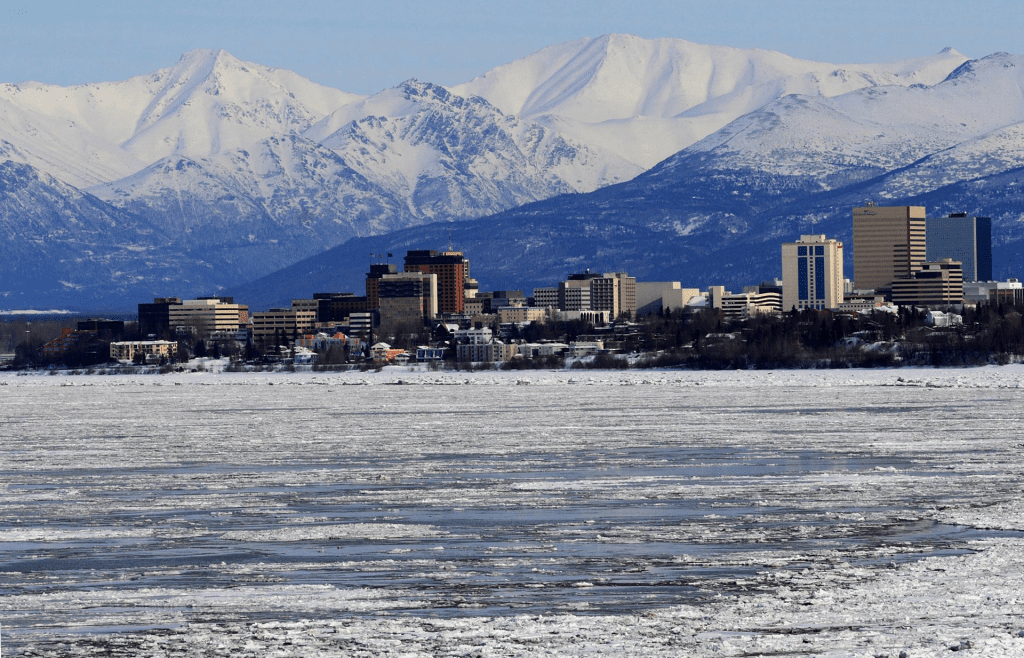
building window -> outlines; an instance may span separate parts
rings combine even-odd
[[[824,256],[815,256],[815,295],[817,299],[824,299],[825,295],[825,287]]]
[[[808,259],[806,257],[798,259],[798,299],[805,300],[809,298],[808,273]],[[801,247],[802,250],[807,248]]]

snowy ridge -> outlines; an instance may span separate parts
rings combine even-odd
[[[304,135],[336,151],[351,166],[383,188],[397,191],[408,200],[410,212],[430,218],[472,217],[566,192],[584,192],[632,178],[642,170],[614,155],[569,140],[540,125],[504,115],[481,97],[459,97],[436,85],[412,80],[336,111],[308,130]]]
[[[81,188],[129,175],[145,164],[101,135],[82,127],[72,119],[53,117],[33,112],[0,97],[0,159],[29,165],[54,176],[69,184]]]
[[[175,154],[195,157],[252,144],[273,135],[301,132],[332,110],[362,97],[315,84],[297,74],[239,60],[224,51],[200,50],[187,52],[175,66],[119,82],[107,82],[64,87],[36,83],[0,84],[0,111],[9,105],[32,119],[12,126],[5,115],[1,137],[30,155],[41,149],[36,126],[60,126],[65,163],[38,154],[39,161],[50,164],[42,169],[68,182],[105,182],[126,176],[163,157]],[[79,171],[78,161],[92,162],[97,159],[125,163],[118,169],[96,167],[87,174]]]
[[[190,249],[223,250],[250,277],[257,277],[279,264],[334,246],[353,236],[378,233],[408,225],[410,220],[401,201],[355,172],[333,152],[300,136],[271,137],[244,149],[225,151],[202,158],[167,157],[131,177],[91,189],[93,193],[115,205],[154,218]]]
[[[686,166],[687,159],[698,154],[712,155],[718,169],[751,169],[814,179],[826,187],[829,175],[861,170],[866,177],[913,165],[914,170],[899,177],[905,184],[892,195],[921,192],[957,180],[1000,171],[1017,166],[1024,155],[1024,140],[1019,126],[1024,119],[1024,58],[999,53],[965,65],[935,86],[867,88],[832,98],[789,95],[741,118],[665,162],[665,171]],[[919,182],[913,186],[906,182],[912,177]]]
[[[777,52],[704,45],[676,39],[649,40],[629,35],[607,35],[554,46],[497,68],[469,82],[451,88],[455,93],[482,95],[504,112],[542,121],[588,143],[597,143],[646,168],[721,128],[729,122],[789,93],[829,97],[868,87],[886,85],[937,84],[967,58],[950,48],[936,55],[887,64],[838,65],[797,59]],[[641,145],[628,146],[638,131],[647,136]],[[631,125],[640,122],[642,130]]]

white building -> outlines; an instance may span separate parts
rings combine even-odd
[[[457,330],[452,333],[457,343],[461,344],[480,345],[486,344],[491,341],[493,336],[492,331],[488,326],[476,329]]]
[[[701,294],[700,290],[696,288],[683,288],[680,282],[636,282],[636,309],[637,315],[643,315],[660,312],[664,308],[674,310],[684,308],[692,298]]]
[[[555,342],[547,342],[545,343],[522,343],[518,345],[519,353],[529,358],[555,356],[559,356],[568,351],[569,345],[565,343]]]
[[[963,286],[964,303],[971,303],[976,304],[980,303],[1007,304],[1011,305],[1024,303],[1024,284],[1013,277],[1005,281],[991,281],[965,282]]]
[[[569,343],[569,357],[582,357],[596,354],[603,350],[604,346],[602,341],[575,341]]]
[[[178,343],[171,341],[118,341],[110,343],[110,358],[119,361],[133,361],[136,354],[142,354],[146,362],[160,361],[162,359],[178,359]]]
[[[833,309],[844,302],[843,247],[842,243],[822,235],[802,235],[797,242],[782,244],[783,289],[782,310],[787,312],[794,308],[801,310],[806,308],[819,309]]]
[[[765,292],[763,293],[748,293],[726,294],[721,297],[721,308],[725,317],[732,318],[747,318],[755,315],[779,313],[782,305],[781,296],[775,292]]]

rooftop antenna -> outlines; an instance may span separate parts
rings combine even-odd
[[[872,200],[869,199],[865,201],[865,207],[875,207],[876,203]]]
[[[448,249],[449,253],[454,251],[452,236],[452,230],[451,225],[449,225],[448,230]]]

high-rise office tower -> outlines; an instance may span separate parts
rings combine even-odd
[[[948,258],[962,263],[963,281],[992,281],[991,219],[986,217],[970,217],[965,213],[952,213],[946,217],[930,218],[926,219],[927,235],[927,261],[935,262]]]
[[[366,310],[371,311],[379,309],[379,291],[380,281],[385,275],[398,273],[396,265],[379,263],[370,265],[370,271],[367,275],[366,282]]]
[[[913,272],[921,268],[926,259],[926,229],[925,208],[921,206],[902,206],[884,207],[868,202],[865,206],[853,208],[853,242],[854,284],[857,289],[877,289],[887,287],[895,280],[909,278]]]
[[[468,277],[468,263],[461,252],[455,251],[438,252],[430,250],[410,250],[404,258],[404,272],[420,272],[437,275],[437,289],[438,311],[443,314],[460,314],[464,311],[465,289]]]

